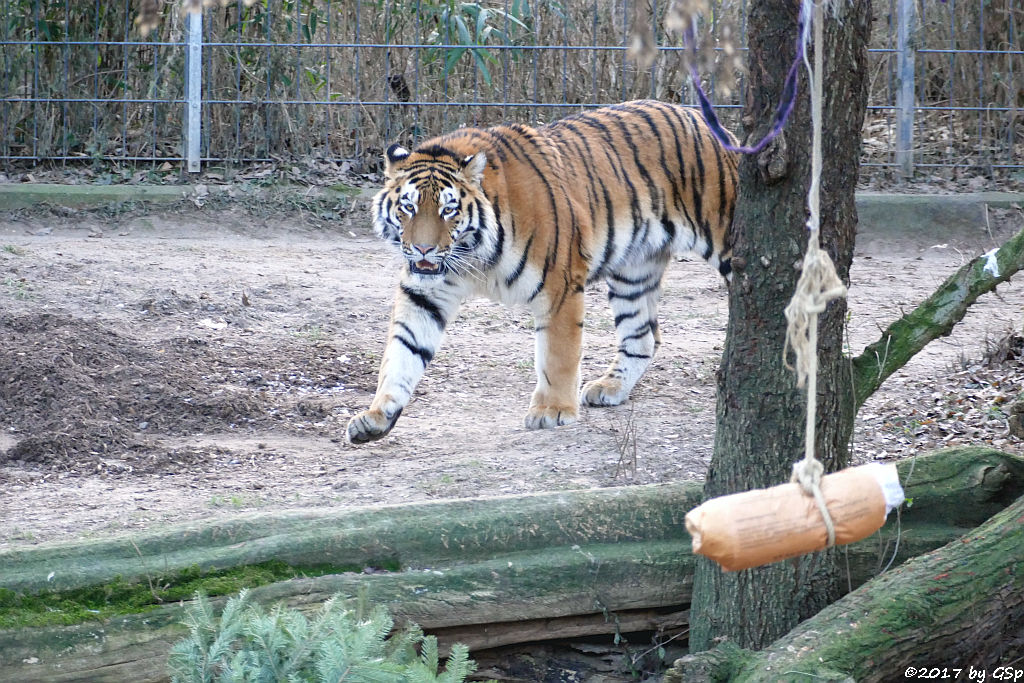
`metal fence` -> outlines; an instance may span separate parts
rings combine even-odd
[[[388,141],[410,142],[463,125],[489,125],[500,121],[545,122],[580,109],[640,97],[692,102],[682,48],[662,27],[670,0],[263,0],[249,6],[238,0],[198,15],[182,15],[178,2],[164,4],[158,28],[144,39],[135,28],[132,4],[59,0],[0,0],[0,127],[6,164],[47,161],[186,162],[191,171],[209,163],[292,160],[308,156],[373,164]],[[1024,0],[875,0],[870,59],[870,95],[863,150],[866,169],[909,173],[917,169],[945,169],[1021,177],[1024,161],[1024,48]],[[733,40],[741,51],[746,33],[746,0],[711,0],[697,31],[709,55],[728,71],[727,48]],[[626,55],[634,26],[650,26],[659,51],[651,66],[642,69]],[[713,98],[733,127],[743,98],[742,81],[728,93],[717,75],[703,73]]]

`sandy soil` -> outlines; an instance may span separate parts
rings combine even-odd
[[[322,220],[301,211],[268,216],[231,204],[115,213],[43,210],[0,215],[0,511],[0,547],[159,528],[168,523],[251,510],[345,506],[702,478],[712,453],[715,381],[727,315],[726,292],[716,273],[698,261],[672,265],[664,288],[662,349],[628,405],[584,410],[578,424],[550,431],[528,432],[521,425],[533,384],[532,323],[527,313],[482,300],[467,304],[394,431],[382,442],[354,448],[342,439],[348,417],[370,404],[399,263],[369,232],[364,204],[337,220]],[[855,459],[903,457],[946,443],[989,443],[1019,454],[1022,446],[1006,429],[1006,403],[1022,391],[1020,360],[980,361],[1008,330],[1021,330],[1024,287],[1012,282],[978,302],[952,336],[934,343],[889,381],[861,411],[854,445]],[[856,351],[877,337],[881,328],[918,303],[967,258],[990,249],[1010,227],[1020,228],[1019,214],[1008,213],[991,228],[938,246],[933,240],[862,235],[852,273],[850,347]],[[602,285],[590,288],[583,376],[599,375],[614,353],[614,332]]]

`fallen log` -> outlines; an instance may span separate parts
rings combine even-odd
[[[88,542],[62,543],[0,551],[0,588],[30,593],[72,589],[103,584],[118,576],[125,582],[148,581],[158,584],[189,568],[206,573],[274,561],[320,573],[333,568],[337,573],[370,569],[405,570],[452,561],[464,562],[493,557],[497,554],[586,543],[613,543],[640,540],[687,540],[683,520],[686,511],[696,505],[702,495],[699,482],[628,487],[345,509],[246,514],[179,525],[166,531],[124,536]]]
[[[283,602],[292,607],[314,609],[336,593],[365,599],[374,604],[386,604],[398,621],[413,621],[428,630],[456,626],[630,610],[674,603],[680,595],[689,595],[693,568],[693,558],[680,542],[660,541],[550,548],[539,551],[513,553],[483,562],[367,575],[347,573],[278,582],[252,589],[252,601],[265,604]],[[56,681],[140,682],[165,680],[166,657],[171,645],[185,634],[179,625],[186,603],[174,603],[143,613],[70,626],[0,630],[0,680],[7,682]]]
[[[903,461],[897,464],[907,501],[877,534],[849,547],[851,551],[839,559],[849,570],[848,588],[853,589],[877,575],[888,565],[894,566],[947,543],[969,530],[983,523],[1024,495],[1024,458],[1012,456],[987,447],[956,447]],[[853,552],[852,548],[873,545],[877,552]]]
[[[254,600],[312,608],[334,594],[359,595],[388,606],[397,619],[413,621],[451,643],[474,631],[483,635],[472,646],[486,647],[586,633],[613,632],[642,622],[645,611],[684,611],[690,598],[693,560],[681,518],[699,500],[699,484],[675,484],[310,514],[246,516],[207,525],[191,525],[144,537],[23,549],[0,553],[0,656],[0,681],[162,681],[168,647],[183,634],[177,623],[191,589],[175,593],[176,572],[195,575],[183,562],[193,560],[222,571],[231,562],[266,561],[268,550],[308,562],[320,547],[323,562],[340,564],[354,557],[357,569],[384,551],[401,563],[391,571],[337,572],[274,581],[252,590]],[[841,560],[849,568],[850,586],[861,585],[884,567],[950,542],[1024,493],[1024,460],[988,448],[953,449],[898,465],[913,505],[871,538],[848,547]],[[131,587],[173,603],[84,623],[29,628],[36,617],[87,617],[89,612],[60,614],[76,591],[106,594],[111,608],[118,608],[118,592]],[[212,573],[207,586],[197,584],[212,594],[231,594],[239,587]],[[47,589],[57,576],[68,590]],[[116,573],[131,570],[134,584]],[[85,569],[66,565],[78,562],[90,565]]]
[[[431,634],[436,636],[441,644],[447,646],[446,652],[453,643],[460,643],[475,651],[515,644],[589,636],[647,632],[670,633],[682,630],[689,625],[689,610],[668,611],[646,609],[642,610],[623,610],[607,613],[588,614],[510,622],[453,627],[444,629],[432,629]]]
[[[948,678],[952,680],[1022,680],[1024,669],[1020,664],[1024,643],[1024,496],[985,523],[949,544],[910,561],[878,577],[828,607],[761,652],[753,653],[729,646],[679,659],[664,679],[665,683],[728,681],[735,683],[772,680],[854,681],[871,683],[919,678]]]

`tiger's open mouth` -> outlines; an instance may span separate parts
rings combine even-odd
[[[417,274],[426,275],[440,275],[443,271],[443,267],[441,263],[433,263],[424,259],[416,262],[410,261],[409,263],[410,271]]]

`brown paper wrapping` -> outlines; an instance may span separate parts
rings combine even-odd
[[[823,549],[827,544],[827,531],[815,499],[803,492],[799,484],[791,483],[711,499],[692,510],[685,517],[686,527],[692,538],[693,552],[712,558],[727,571],[736,571]],[[822,477],[821,490],[834,524],[836,545],[854,542],[870,535],[883,526],[887,513],[886,500],[875,465],[848,469]]]

